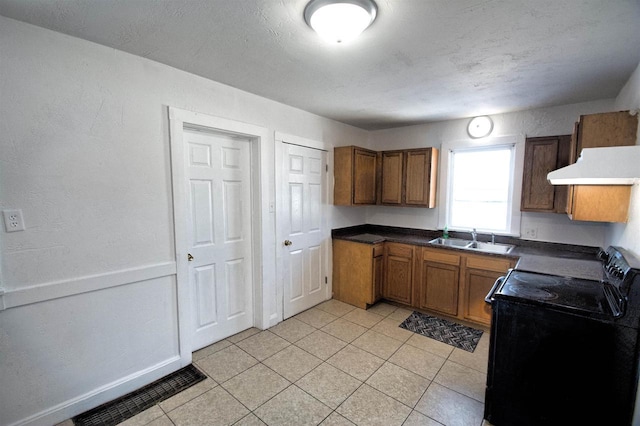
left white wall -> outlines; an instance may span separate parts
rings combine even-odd
[[[167,106],[171,106],[266,127],[270,132],[268,155],[272,157],[275,130],[336,145],[367,145],[367,132],[141,58],[0,16],[0,133],[0,208],[21,208],[26,225],[25,232],[0,233],[1,288],[6,292],[0,299],[0,337],[0,424],[51,424],[123,394],[178,368],[185,355],[179,353],[176,302],[175,263]],[[331,228],[365,223],[365,213],[363,209],[331,208]],[[262,171],[261,179],[269,181],[267,198],[274,199],[274,167]],[[274,240],[274,216],[263,229],[263,237]],[[262,280],[275,280],[275,265],[271,265]]]

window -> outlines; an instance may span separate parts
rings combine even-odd
[[[450,152],[449,186],[447,208],[447,223],[450,228],[467,229],[476,228],[483,231],[506,233],[511,233],[512,189],[513,185],[514,151],[514,144],[470,149],[457,149]]]

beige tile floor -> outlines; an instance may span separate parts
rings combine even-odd
[[[208,376],[206,380],[126,421],[122,425],[293,425],[453,425],[489,425],[482,420],[489,337],[485,332],[473,354],[397,327],[412,311],[381,303],[365,311],[331,299],[267,330],[250,329],[193,353],[193,363]]]

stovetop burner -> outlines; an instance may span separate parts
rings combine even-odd
[[[594,284],[594,281],[585,280],[581,279],[569,278],[565,278],[562,284],[573,288],[580,289],[588,289],[593,288]]]
[[[537,286],[556,286],[561,284],[564,278],[556,276],[537,274],[526,273],[515,271],[511,275],[511,279],[516,282],[530,284]]]

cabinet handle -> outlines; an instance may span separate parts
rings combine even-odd
[[[293,243],[289,240],[285,240],[284,243],[285,246],[291,246]]]

